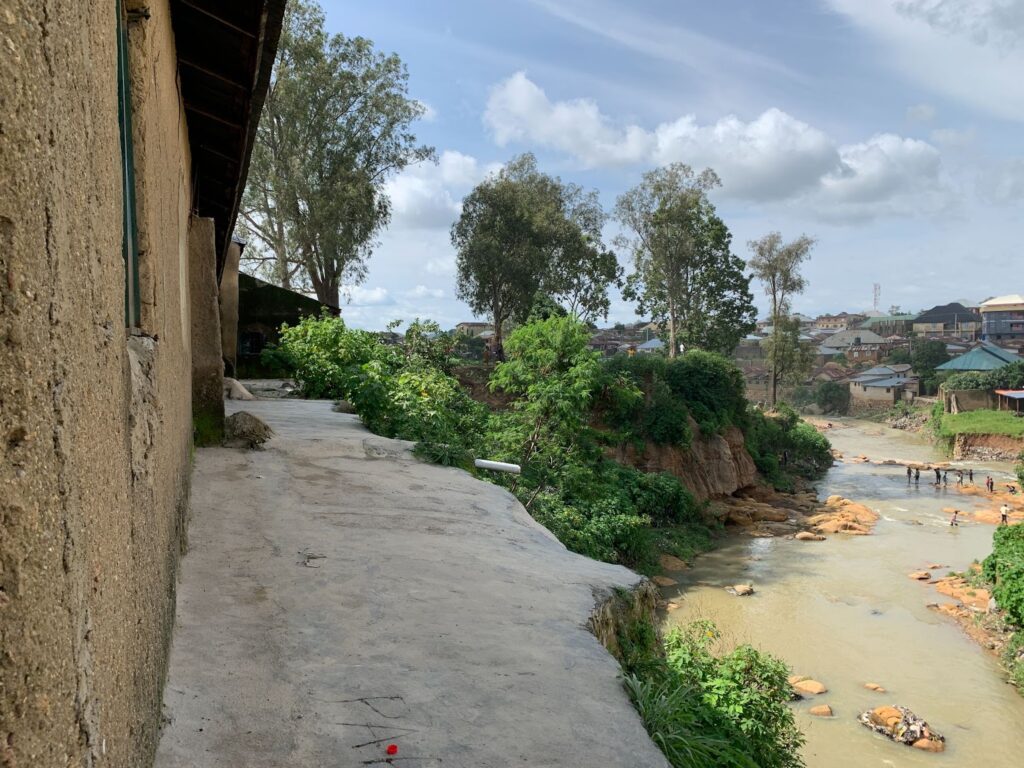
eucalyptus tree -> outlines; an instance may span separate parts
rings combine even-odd
[[[749,241],[748,245],[754,254],[749,263],[754,276],[760,281],[769,300],[773,332],[766,349],[771,368],[771,404],[776,404],[778,383],[799,374],[809,368],[808,355],[801,354],[798,323],[795,330],[789,317],[792,297],[803,292],[807,283],[801,272],[801,267],[809,258],[815,242],[813,238],[803,235],[785,244],[780,232],[771,232],[756,240]]]
[[[618,281],[620,271],[614,254],[603,246],[601,231],[606,219],[595,192],[585,192],[582,188],[540,171],[532,153],[516,157],[494,175],[483,180],[464,199],[460,216],[451,229],[451,241],[457,252],[457,294],[477,314],[489,317],[494,327],[494,345],[501,351],[505,325],[524,321],[538,300],[551,300],[576,317],[586,321],[608,313],[608,286]]]
[[[375,244],[375,238],[390,220],[391,204],[383,189],[387,179],[410,164],[434,158],[434,148],[418,144],[410,126],[424,114],[424,105],[408,96],[408,70],[397,55],[379,53],[368,39],[326,33],[323,10],[314,2],[293,0],[288,5],[274,69],[255,141],[241,210],[242,230],[256,242],[246,252],[248,260],[264,265],[264,274],[285,287],[311,288],[322,302],[338,306],[342,284],[359,284],[366,276],[366,264]]]
[[[743,336],[754,327],[754,307],[743,262],[731,250],[731,234],[708,197],[708,192],[720,184],[718,176],[709,168],[697,174],[686,164],[676,163],[644,173],[640,184],[618,197],[614,215],[626,231],[615,241],[632,255],[634,270],[625,281],[624,297],[638,302],[638,313],[649,315],[666,332],[670,358],[678,354],[680,346],[730,354]]]

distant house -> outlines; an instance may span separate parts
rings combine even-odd
[[[987,371],[996,370],[1023,359],[1018,355],[988,342],[980,342],[973,348],[963,354],[937,366],[936,370],[953,372],[972,371]]]
[[[963,336],[972,336],[981,330],[981,315],[960,303],[954,302],[949,304],[936,306],[922,313],[913,321],[912,329],[915,333],[924,334]]]
[[[849,369],[833,362],[827,362],[814,371],[811,376],[811,381],[836,382],[840,382],[846,379],[850,374]]]
[[[491,323],[485,322],[461,322],[456,325],[455,329],[457,334],[466,335],[474,338],[480,336],[484,333],[489,331],[493,331],[493,327]]]
[[[830,314],[819,315],[813,322],[813,327],[818,330],[832,330],[839,331],[854,328],[865,320],[864,314],[857,314],[842,312],[834,315]]]
[[[835,333],[828,337],[825,343],[828,347],[840,350],[845,350],[851,347],[860,346],[880,346],[885,344],[885,339],[870,330],[854,329],[847,329]]]
[[[665,351],[666,343],[659,338],[653,338],[645,342],[636,346],[637,353],[648,354]]]
[[[853,402],[868,406],[877,404],[891,405],[902,399],[913,399],[919,392],[918,379],[913,374],[911,366],[903,364],[877,366],[863,372],[851,379],[849,383],[850,396]]]
[[[1024,295],[1018,294],[1011,294],[990,299],[982,303],[980,307],[982,339],[989,341],[1012,340],[1024,340]]]
[[[905,336],[913,330],[913,324],[917,316],[912,314],[900,314],[898,315],[886,315],[870,317],[860,324],[859,328],[872,331],[884,337],[895,336]]]

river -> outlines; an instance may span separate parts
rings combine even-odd
[[[811,677],[828,686],[828,693],[794,704],[798,725],[807,737],[804,756],[808,768],[862,768],[866,766],[952,766],[998,768],[1024,765],[1024,699],[1005,681],[995,658],[967,637],[953,621],[926,607],[927,603],[947,601],[930,585],[908,579],[908,573],[939,562],[949,567],[932,570],[934,577],[962,569],[990,553],[993,526],[969,521],[951,529],[945,507],[974,510],[977,498],[933,488],[923,472],[920,487],[908,486],[904,467],[840,462],[817,485],[821,499],[836,493],[876,509],[882,516],[872,536],[831,536],[824,542],[732,537],[714,552],[699,557],[692,569],[672,575],[681,585],[663,593],[682,606],[665,617],[666,628],[697,618],[712,618],[729,642],[746,642],[786,660],[795,673]],[[827,437],[846,456],[934,461],[942,460],[924,439],[867,422],[837,420]],[[946,737],[946,752],[936,756],[896,744],[870,732],[855,719],[861,711],[885,704],[906,705]],[[1010,465],[973,463],[976,483],[982,484],[986,473],[1008,479]],[[743,599],[727,593],[724,586],[751,582],[757,593]],[[820,703],[830,704],[836,716],[830,719],[812,717],[806,710]],[[879,694],[863,687],[869,681],[888,690]]]

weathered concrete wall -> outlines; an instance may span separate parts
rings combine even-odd
[[[221,335],[215,262],[216,252],[214,219],[193,216],[190,223],[189,240],[189,277],[190,291],[192,407],[196,443],[200,445],[214,445],[222,442],[224,425],[223,382],[223,362],[221,354]]]
[[[236,377],[239,315],[239,267],[242,248],[237,242],[232,242],[226,251],[224,266],[219,285],[219,297],[221,340],[221,353],[225,363],[225,375]]]
[[[956,413],[998,408],[998,400],[993,391],[987,389],[949,390],[943,388],[941,392],[945,413]]]
[[[8,0],[0,10],[0,322],[0,765],[39,768],[54,766],[139,766],[148,764],[158,735],[160,698],[174,607],[175,575],[187,505],[191,427],[187,246],[190,172],[167,0],[146,0],[151,18],[130,24],[131,83],[134,109],[142,307],[141,328],[128,334],[124,327],[124,280],[116,70],[115,4],[68,0]]]

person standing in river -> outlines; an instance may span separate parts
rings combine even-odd
[[[971,485],[973,485],[973,469],[969,467],[968,472],[968,479]]]
[[[914,473],[914,481],[915,485],[918,485],[920,480],[920,468],[915,468]]]
[[[908,466],[906,470],[907,480],[908,486],[911,482],[912,478],[912,470],[910,466]]]
[[[942,482],[943,486],[947,486],[948,484],[948,470],[944,470],[942,474]]]
[[[938,467],[934,467],[935,479],[935,485],[939,485],[941,481],[940,471]]]
[[[964,474],[962,470],[957,470],[957,485],[961,487],[963,486]]]
[[[1000,508],[1000,526],[1008,526],[1009,523],[1008,518],[1009,512],[1010,510],[1008,505],[1004,503]]]
[[[959,511],[960,510],[954,509],[950,522],[950,527],[958,527],[959,525],[958,519]]]

